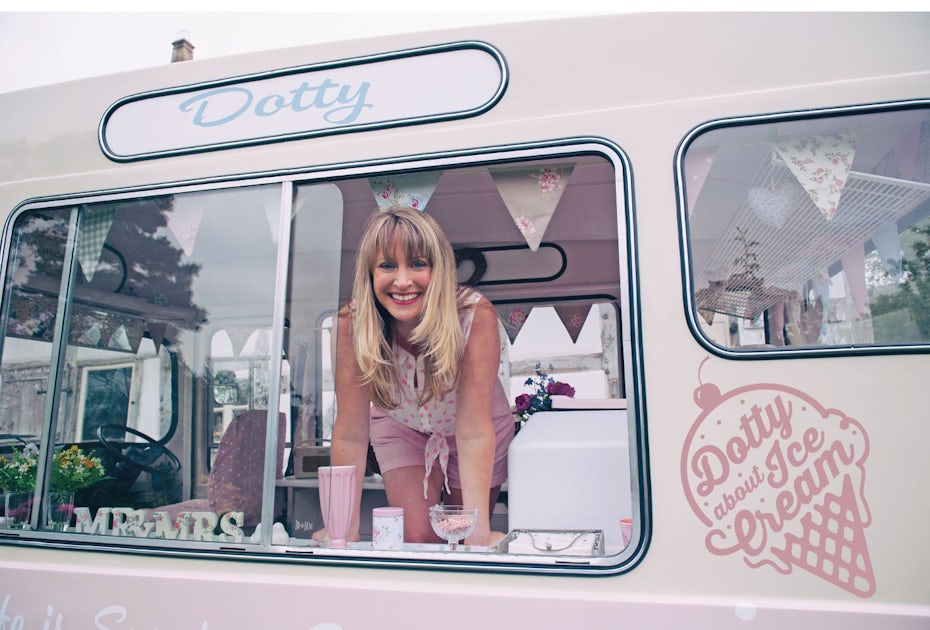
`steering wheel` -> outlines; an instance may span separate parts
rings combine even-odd
[[[181,468],[181,464],[177,457],[160,442],[136,429],[119,425],[109,424],[100,426],[97,431],[98,440],[108,452],[122,462],[128,463],[133,467],[152,473],[159,473],[162,469],[153,464],[164,455],[170,466],[170,472],[178,472]],[[108,432],[130,433],[143,439],[145,443],[132,443],[124,442],[118,447],[113,437],[106,436]]]

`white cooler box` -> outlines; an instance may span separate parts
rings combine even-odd
[[[552,411],[535,413],[515,437],[509,448],[508,475],[508,507],[509,529],[550,530],[602,530],[604,534],[605,552],[610,555],[623,549],[619,521],[632,515],[628,444],[627,411],[623,409],[597,409],[593,410]]]

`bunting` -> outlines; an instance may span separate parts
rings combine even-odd
[[[532,304],[525,304],[517,305],[510,304],[506,305],[495,305],[500,320],[512,345],[515,341],[520,330],[523,326],[532,308]]]
[[[424,211],[442,176],[442,170],[410,173],[404,173],[369,179],[369,183],[379,210],[385,210],[400,207],[409,207],[417,210]]]
[[[138,352],[144,332],[145,325],[143,321],[138,319],[129,319],[124,324],[124,328],[130,349],[135,354]]]
[[[592,302],[587,304],[569,305],[555,305],[554,309],[570,336],[573,343],[576,343],[579,335],[592,307]]]
[[[818,136],[773,140],[772,146],[807,193],[826,220],[831,221],[834,217],[851,168],[857,145],[857,135],[855,131],[845,130]]]
[[[107,347],[111,349],[126,351],[131,350],[131,347],[127,331],[125,325],[119,325],[114,331],[110,337]]]
[[[227,328],[226,331],[231,343],[233,354],[235,356],[241,355],[243,348],[255,330],[254,328],[248,327],[233,327],[231,328]]]
[[[167,214],[167,226],[168,228],[187,257],[192,255],[205,210],[202,206],[191,206],[183,209],[183,212],[177,209]]]
[[[489,169],[490,174],[513,220],[532,251],[536,252],[544,237],[546,230],[560,200],[575,164],[566,164],[556,166]]]
[[[158,352],[166,338],[167,324],[165,323],[154,321],[147,321],[145,325],[147,331],[153,341],[156,353]]]
[[[870,313],[865,275],[865,259],[863,243],[850,249],[842,258],[843,269],[853,302],[860,318],[867,317]]]
[[[93,280],[103,247],[114,219],[117,206],[109,205],[83,206],[81,216],[80,233],[77,246],[77,255],[85,280],[89,283]]]

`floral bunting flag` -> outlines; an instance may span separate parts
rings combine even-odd
[[[851,248],[842,258],[843,269],[853,302],[860,318],[867,317],[870,313],[865,275],[865,264],[864,245],[860,244]]]
[[[831,221],[836,214],[839,200],[845,186],[855,153],[857,144],[857,134],[852,131],[844,131],[815,136],[777,140],[773,141],[772,145],[792,173],[807,192],[826,220]]]
[[[176,209],[168,214],[167,219],[167,224],[168,228],[175,238],[187,257],[191,257],[195,245],[197,236],[204,214],[204,208],[201,206],[193,205],[187,208],[184,208],[183,212]]]
[[[532,305],[526,304],[517,305],[511,304],[506,305],[495,305],[500,320],[510,340],[511,344],[513,344],[528,316],[532,308]]]
[[[574,164],[567,164],[558,166],[490,169],[490,173],[506,206],[516,225],[532,251],[536,251],[543,240],[546,230],[560,200],[573,170]]]
[[[555,305],[554,309],[565,327],[571,338],[573,343],[576,343],[582,328],[589,314],[592,304],[567,305]]]
[[[398,174],[368,179],[376,202],[380,211],[398,207],[407,207],[424,211],[441,178],[442,171],[427,171],[423,172]]]
[[[92,281],[101,255],[104,244],[114,219],[116,209],[115,205],[102,205],[104,206],[83,207],[80,226],[80,235],[77,247],[77,255],[85,279],[88,283]]]
[[[703,149],[699,150],[689,150],[685,156],[685,186],[687,193],[687,207],[689,216],[693,213],[697,200],[713,164],[716,154],[716,149]]]

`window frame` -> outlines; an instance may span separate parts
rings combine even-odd
[[[897,354],[930,353],[930,341],[895,344],[880,343],[868,344],[853,343],[840,345],[731,348],[721,346],[708,337],[699,321],[700,316],[696,302],[691,240],[691,224],[687,199],[687,185],[684,162],[688,150],[700,135],[717,130],[754,125],[767,125],[782,122],[792,122],[926,109],[930,111],[930,98],[874,104],[843,106],[721,118],[710,120],[695,126],[684,136],[675,153],[674,166],[678,211],[679,242],[681,249],[682,300],[686,323],[692,335],[699,344],[713,355],[732,360],[764,360],[813,357],[858,356]]]
[[[343,556],[308,553],[282,553],[271,546],[271,528],[265,528],[258,545],[180,541],[36,531],[23,532],[3,539],[27,545],[102,548],[127,553],[142,552],[184,557],[200,555],[254,560],[271,559],[377,566],[387,563],[415,568],[434,567],[471,570],[586,575],[606,575],[626,572],[641,561],[648,546],[651,519],[648,465],[644,440],[645,432],[644,387],[640,327],[640,317],[632,174],[629,158],[617,144],[600,137],[577,137],[572,138],[408,156],[371,162],[339,164],[180,182],[173,182],[30,199],[19,204],[9,215],[4,234],[2,271],[6,272],[13,225],[21,214],[33,209],[111,201],[268,185],[280,185],[282,216],[290,216],[295,186],[430,168],[448,169],[595,154],[610,163],[615,171],[614,190],[616,209],[619,286],[617,323],[621,332],[617,351],[622,364],[622,382],[628,404],[629,454],[632,508],[635,524],[630,546],[605,561],[560,563],[552,557],[540,562],[510,561],[502,553],[493,560],[465,561],[459,558],[438,560],[434,554],[404,553],[389,558],[368,551]],[[272,347],[283,348],[291,221],[281,221],[278,252],[272,337]],[[273,508],[275,423],[270,421],[266,444],[262,520],[270,522]],[[282,366],[280,361],[270,361],[270,383],[280,383]],[[268,418],[278,416],[277,396],[269,399]],[[56,389],[64,384],[58,379]]]

